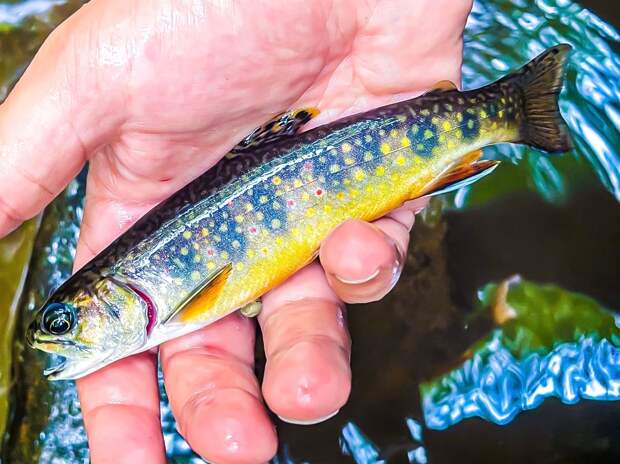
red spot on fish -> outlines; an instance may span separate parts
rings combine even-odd
[[[321,189],[317,189],[315,192],[315,193],[317,196],[321,196],[323,194],[323,190]]]
[[[149,336],[157,321],[157,312],[154,304],[150,297],[144,292],[138,288],[132,285],[129,285],[129,288],[141,298],[145,303],[147,307],[147,318],[146,335]]]
[[[287,204],[289,207],[293,207],[295,204],[295,200],[291,199],[289,199],[288,201],[287,199]]]
[[[215,250],[211,248],[207,249],[207,255],[210,256],[214,256],[215,254]]]
[[[253,234],[257,233],[257,228],[253,226],[250,226],[252,227],[248,227],[250,228],[248,229],[251,234]]]
[[[313,167],[313,164],[310,162],[306,162],[303,167],[304,170],[307,171],[311,171]]]

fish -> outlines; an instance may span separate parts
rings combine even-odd
[[[482,148],[499,143],[524,144],[551,154],[569,151],[573,144],[558,105],[571,45],[560,44],[545,51],[523,67],[482,88],[462,91],[449,81],[442,81],[424,95],[350,116],[303,131],[303,126],[318,114],[318,108],[297,108],[280,114],[253,131],[212,168],[155,207],[52,293],[28,326],[26,337],[31,347],[61,356],[65,360],[44,372],[50,380],[78,379],[122,358],[153,348],[166,341],[190,333],[238,310],[251,316],[260,310],[260,297],[315,259],[322,241],[340,224],[349,219],[372,221],[412,199],[450,192],[481,179],[497,168],[499,161],[482,159]]]

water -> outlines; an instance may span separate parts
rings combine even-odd
[[[521,412],[537,408],[547,398],[557,398],[565,404],[574,404],[583,399],[606,401],[620,400],[620,329],[614,313],[602,307],[594,300],[552,285],[540,285],[515,276],[499,285],[491,284],[479,292],[479,307],[470,317],[468,327],[475,326],[478,319],[491,317],[493,309],[499,312],[500,320],[467,350],[466,360],[458,362],[456,368],[441,374],[421,385],[424,419],[428,428],[443,430],[467,418],[480,417],[500,425],[508,424]],[[507,296],[499,305],[497,298],[503,288],[507,288]]]
[[[536,283],[554,282],[560,288],[590,296],[607,308],[620,309],[619,272],[620,252],[620,184],[618,156],[620,121],[618,35],[614,28],[571,1],[486,0],[477,2],[467,27],[464,74],[467,88],[486,82],[523,63],[547,45],[565,40],[577,47],[569,68],[569,82],[561,103],[576,140],[576,149],[568,156],[548,158],[531,151],[501,147],[488,154],[510,160],[497,173],[450,198],[434,203],[414,232],[413,244],[401,283],[385,301],[350,310],[350,326],[354,342],[352,358],[354,378],[351,400],[335,418],[310,428],[276,422],[282,446],[274,463],[379,462],[509,462],[617,462],[620,457],[620,431],[617,425],[620,402],[582,401],[569,407],[552,398],[515,409],[516,399],[503,401],[508,417],[503,427],[475,417],[452,422],[443,431],[428,429],[419,391],[420,383],[454,367],[459,355],[487,332],[463,329],[478,297],[478,289],[517,273]],[[38,378],[39,364],[22,364],[13,404],[14,417],[2,455],[5,462],[86,462],[87,454],[73,383],[47,385]],[[0,98],[5,93],[46,34],[82,2],[72,0],[47,10],[58,1],[0,2],[0,52]],[[21,307],[29,307],[68,273],[79,213],[75,186],[39,240],[33,264],[42,263],[53,273],[33,272]],[[177,434],[169,408],[163,404],[162,420],[171,463],[201,462]],[[569,361],[570,353],[558,352],[551,345],[543,357]],[[504,361],[515,354],[498,350],[495,354]],[[573,381],[562,385],[561,392],[577,383]],[[585,353],[581,346],[571,353]]]
[[[16,384],[12,390],[13,416],[4,443],[2,461],[9,463],[88,463],[87,443],[74,382],[58,383],[49,382],[41,376],[41,371],[55,362],[50,357],[26,347],[23,338],[19,337],[14,348],[14,358],[21,361],[15,365],[13,373]],[[29,317],[44,301],[52,289],[61,284],[71,272],[82,212],[85,178],[84,173],[48,207],[42,219],[30,264],[30,270],[19,305],[22,317],[18,318],[16,333],[21,334],[27,325]]]
[[[620,162],[617,148],[620,144],[620,57],[613,51],[618,49],[620,36],[614,28],[577,4],[569,1],[515,1],[475,2],[467,27],[463,79],[465,87],[476,87],[501,76],[508,70],[519,66],[530,56],[535,56],[547,48],[561,42],[570,43],[575,49],[571,56],[567,72],[567,82],[561,100],[561,109],[570,127],[576,148],[570,157],[556,159],[543,156],[526,147],[502,146],[488,151],[490,156],[495,150],[497,158],[517,160],[524,169],[510,171],[505,177],[512,176],[512,186],[518,188],[526,183],[550,201],[561,202],[580,181],[574,178],[588,175],[583,171],[593,171],[608,190],[620,201]],[[469,193],[464,189],[456,201],[461,207]],[[490,23],[489,18],[496,18],[496,23]],[[500,187],[500,191],[513,189]],[[485,189],[479,189],[479,196]],[[496,194],[497,189],[489,188]]]

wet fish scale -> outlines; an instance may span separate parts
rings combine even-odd
[[[348,121],[337,123],[341,128],[320,128],[303,135],[300,141],[267,148],[252,156],[258,169],[246,161],[241,171],[236,165],[224,170],[231,178],[215,180],[215,184],[228,184],[227,190],[236,191],[233,199],[227,193],[199,203],[199,209],[192,209],[193,219],[184,220],[189,212],[180,215],[178,221],[183,227],[165,238],[153,237],[159,244],[155,246],[148,239],[134,252],[117,262],[114,270],[140,283],[160,308],[173,308],[201,281],[230,261],[233,265],[232,273],[218,300],[221,307],[205,314],[208,319],[219,317],[232,306],[239,307],[259,296],[289,273],[306,263],[329,230],[348,218],[374,219],[420,193],[425,185],[444,168],[445,160],[434,164],[433,158],[452,151],[454,159],[477,146],[514,134],[496,134],[499,127],[508,127],[508,112],[499,117],[499,95],[489,95],[485,98],[454,92],[434,92],[409,104],[396,104],[367,114],[364,119],[351,125]],[[131,273],[122,271],[133,261],[139,263]],[[474,129],[464,132],[468,121],[475,121]],[[470,117],[464,117],[465,109],[474,110]],[[161,270],[155,274],[151,271],[153,265]]]

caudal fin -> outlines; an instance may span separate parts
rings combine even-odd
[[[504,78],[521,91],[523,98],[523,117],[519,131],[520,142],[551,153],[567,152],[572,146],[568,128],[560,113],[558,105],[558,97],[563,85],[565,64],[572,47],[567,44],[561,44],[548,49],[515,73]]]

